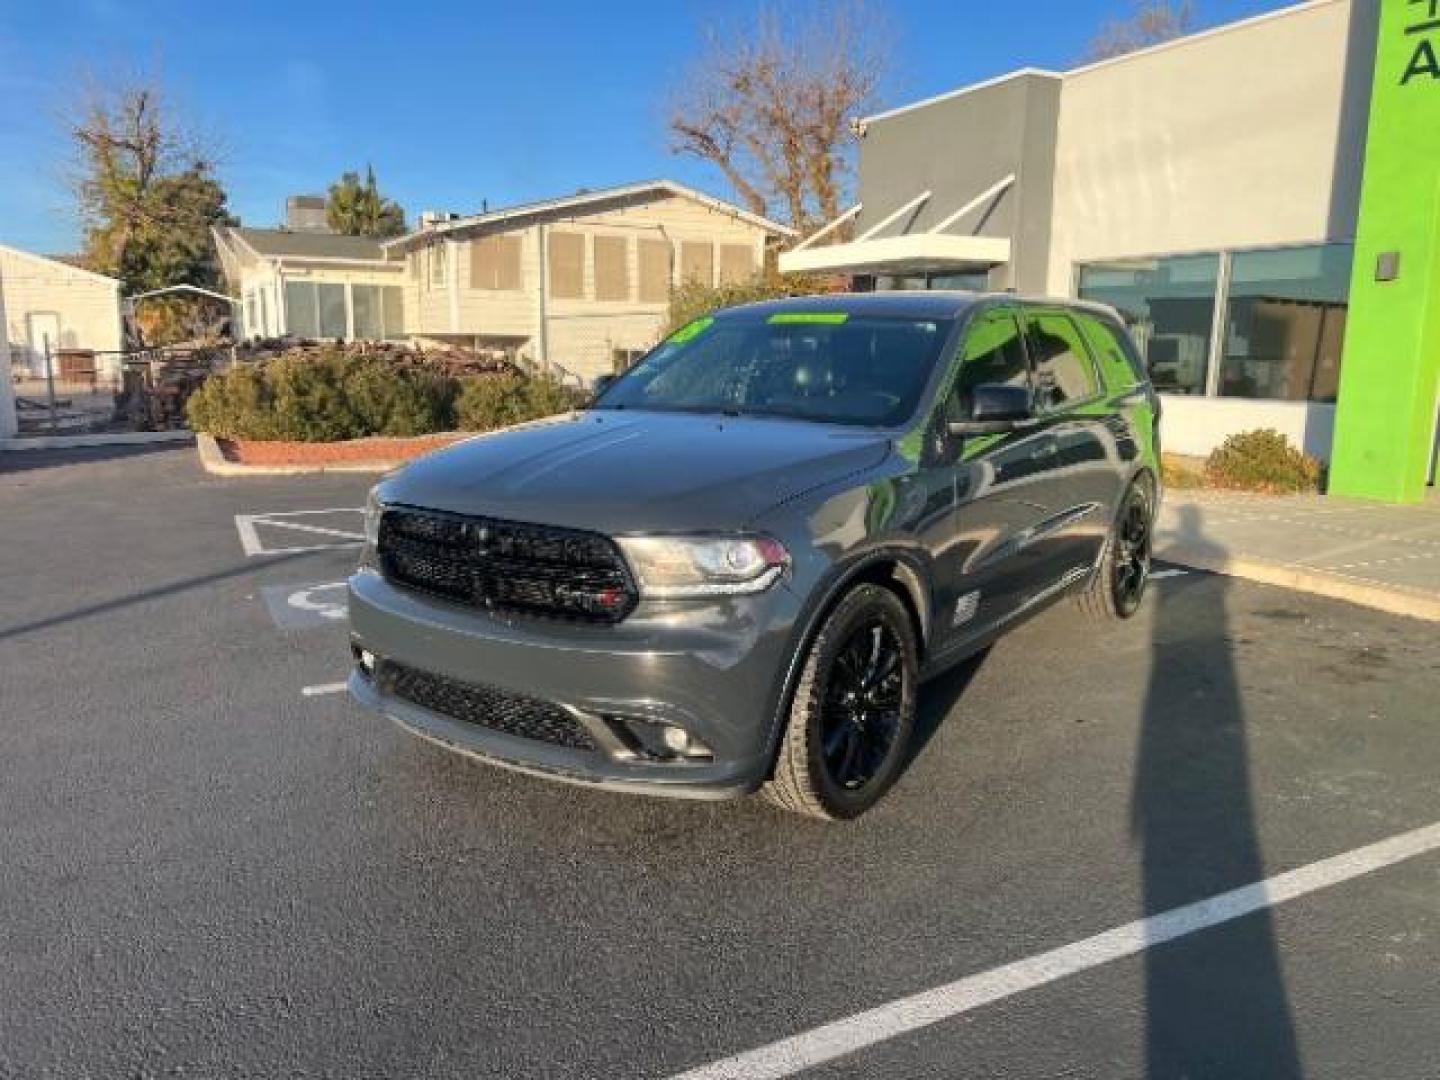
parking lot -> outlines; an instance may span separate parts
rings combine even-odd
[[[366,476],[215,479],[184,449],[18,452],[0,460],[0,1077],[651,1077],[694,1076],[921,1077],[1437,1077],[1440,1066],[1440,638],[1434,626],[1279,589],[1190,572],[1157,580],[1140,618],[1101,630],[1067,607],[1054,608],[923,693],[924,743],[895,791],[859,823],[825,827],[749,801],[715,804],[654,801],[547,783],[450,756],[353,707],[337,686],[348,672],[342,582],[355,558]]]

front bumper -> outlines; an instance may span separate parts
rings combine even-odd
[[[793,640],[801,604],[783,584],[755,596],[703,602],[644,603],[617,625],[592,625],[478,611],[431,599],[391,585],[375,572],[364,569],[349,580],[349,610],[354,644],[377,658],[467,684],[485,686],[563,706],[594,738],[594,748],[577,748],[511,734],[434,711],[383,691],[377,681],[357,669],[348,683],[354,700],[430,741],[489,762],[556,779],[623,790],[697,798],[725,798],[753,791],[766,777],[782,685],[794,650]],[[713,751],[708,761],[650,761],[626,753],[602,718],[609,716],[680,726]]]

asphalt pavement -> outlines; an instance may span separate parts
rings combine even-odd
[[[1140,618],[1103,628],[1061,605],[923,692],[924,742],[896,790],[859,823],[827,827],[748,801],[710,805],[649,800],[547,783],[455,758],[357,710],[330,688],[347,673],[346,629],[331,586],[349,572],[364,476],[223,479],[208,477],[186,448],[0,455],[0,1077],[668,1077],[1252,883],[1440,822],[1440,645],[1433,625],[1294,592],[1195,572],[1158,581]],[[805,1077],[1436,1077],[1440,1061],[1440,853],[1424,853],[1035,987],[817,1065]]]

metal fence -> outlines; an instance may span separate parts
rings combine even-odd
[[[18,430],[21,436],[67,435],[178,429],[185,426],[184,404],[190,393],[209,371],[209,360],[187,350],[161,349],[121,352],[102,352],[91,350],[51,350],[47,345],[26,364],[11,367]]]

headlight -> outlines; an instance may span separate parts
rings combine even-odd
[[[781,574],[788,561],[788,555],[783,545],[770,537],[711,536],[707,537],[622,537],[617,540],[637,579],[642,596],[654,599],[677,599],[758,593],[770,587]]]

